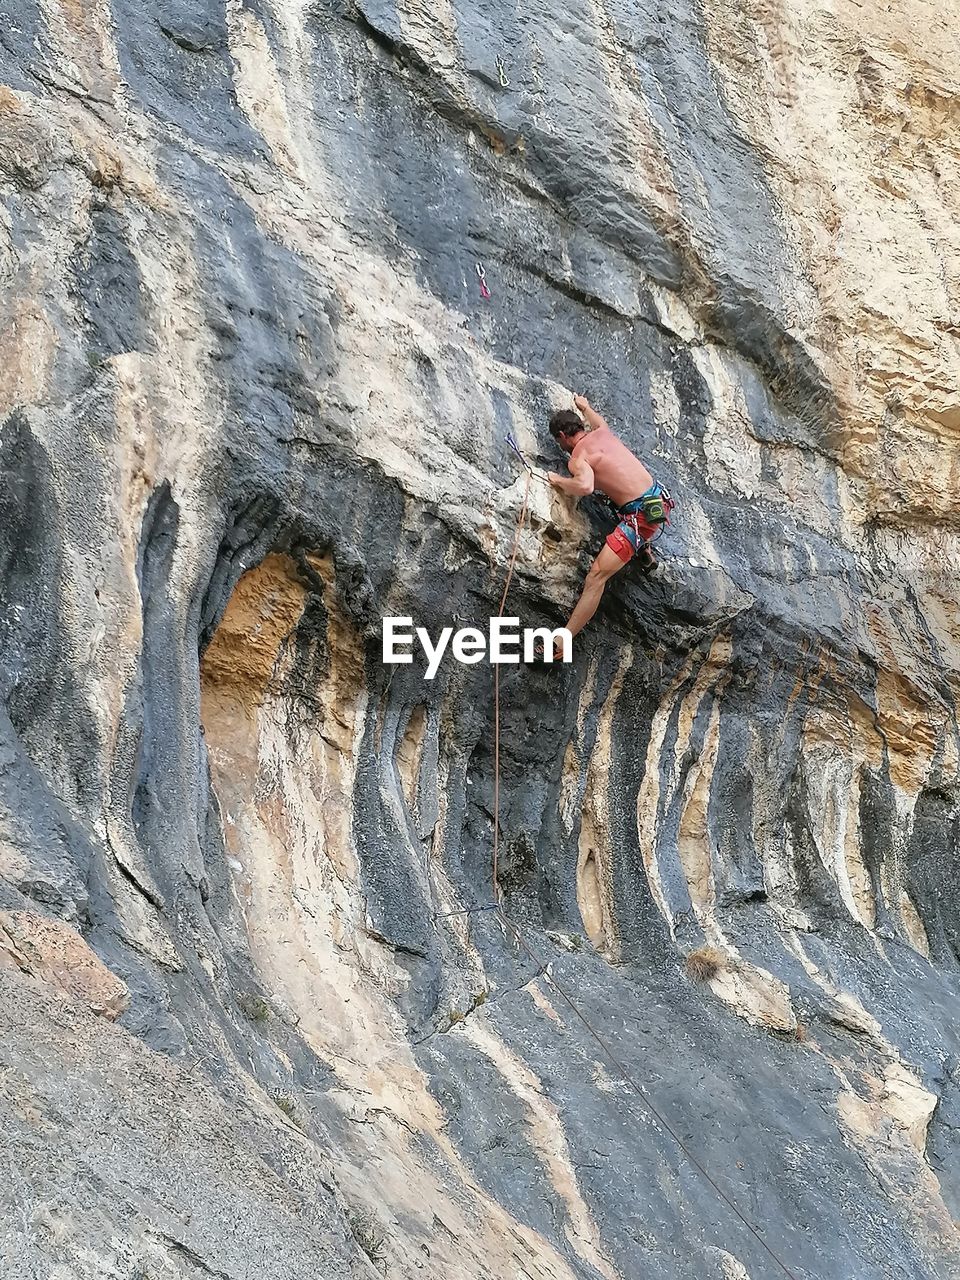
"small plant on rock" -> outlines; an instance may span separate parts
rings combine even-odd
[[[358,1245],[374,1265],[379,1266],[385,1262],[385,1236],[373,1215],[366,1211],[354,1210],[347,1213],[348,1225]]]
[[[694,981],[706,982],[717,976],[726,966],[726,958],[723,952],[714,946],[703,946],[687,953],[684,960],[684,964],[687,975]]]
[[[240,995],[237,1002],[240,1009],[244,1016],[252,1022],[259,1024],[266,1022],[270,1014],[270,1008],[266,1001],[261,997],[252,993],[246,992]]]

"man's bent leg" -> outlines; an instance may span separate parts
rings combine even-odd
[[[625,561],[607,546],[604,545],[589,571],[580,598],[567,624],[568,629],[574,637],[587,625],[594,615],[598,607],[607,583],[616,573],[625,567]]]

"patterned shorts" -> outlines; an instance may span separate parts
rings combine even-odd
[[[641,513],[624,514],[615,530],[606,539],[606,544],[624,564],[628,564],[644,544],[648,543],[662,526],[653,526],[646,521]]]
[[[670,521],[670,514],[675,504],[668,493],[656,482],[647,493],[618,509],[620,521],[616,528],[606,539],[606,545],[627,565],[643,546],[648,546],[650,542]],[[644,512],[644,502],[653,498],[661,498],[665,512],[663,523],[649,523]]]

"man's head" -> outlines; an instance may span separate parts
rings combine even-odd
[[[583,421],[578,413],[572,410],[561,410],[554,413],[551,418],[549,424],[551,434],[565,452],[570,453],[574,447],[580,434],[586,429]]]

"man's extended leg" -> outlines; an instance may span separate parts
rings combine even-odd
[[[574,637],[585,627],[595,614],[607,583],[616,573],[625,567],[625,562],[608,546],[604,546],[590,568],[579,600],[567,624],[569,630]]]

